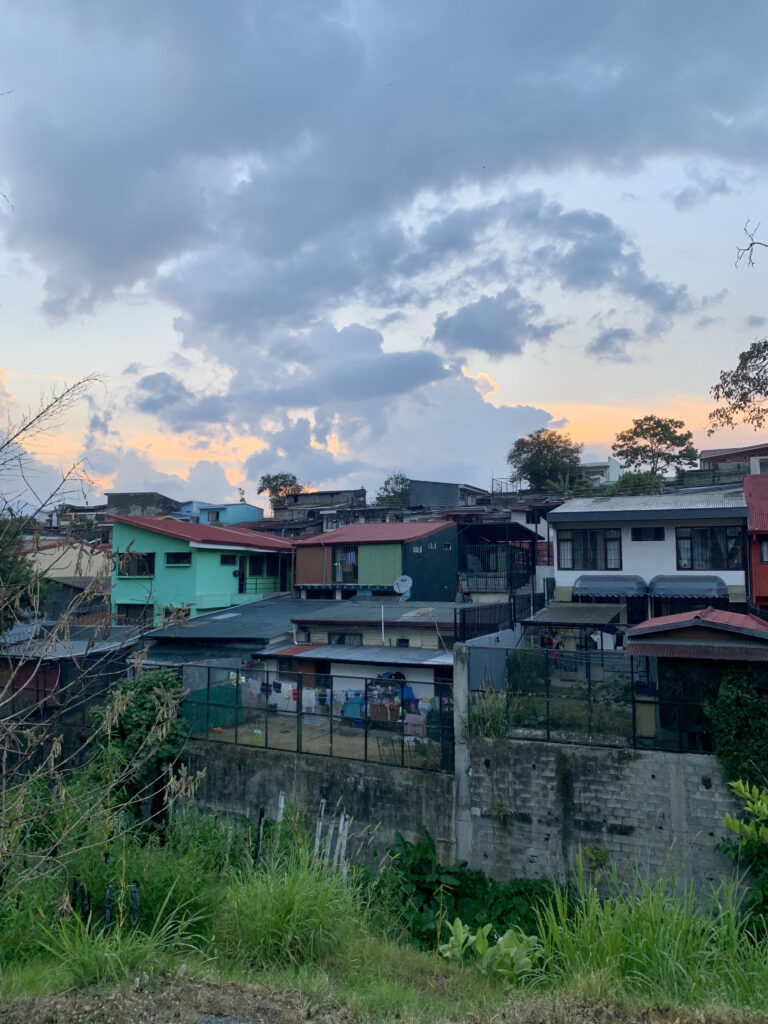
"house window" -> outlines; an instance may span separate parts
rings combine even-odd
[[[264,571],[265,561],[263,556],[257,555],[248,557],[248,575],[251,577],[264,576]]]
[[[220,510],[216,509],[208,509],[207,512],[207,519],[208,523],[216,523],[220,521]]]
[[[190,566],[192,557],[191,552],[167,552],[165,555],[165,562],[166,566]]]
[[[737,526],[731,527],[680,527],[676,529],[677,570],[706,571],[739,570],[743,569],[741,528]]]
[[[140,604],[117,604],[117,613],[119,620],[127,624],[142,623],[152,624],[154,611],[154,605],[144,603]]]
[[[349,646],[362,646],[362,633],[347,633],[329,632],[328,637],[328,641],[329,645]]]
[[[358,578],[358,565],[357,560],[358,554],[356,546],[336,546],[333,550],[333,563],[334,573],[333,582],[338,583],[356,583]]]
[[[764,563],[768,561],[768,538],[761,538],[759,542],[760,546],[760,561]]]
[[[235,566],[237,563],[237,556],[233,554],[221,554],[220,557],[220,566]]]
[[[443,548],[446,552],[452,550],[452,544],[450,543],[444,543]]]
[[[408,648],[410,645],[410,640],[407,638],[397,638],[396,642],[396,646],[402,648]]]
[[[525,513],[525,523],[528,525],[534,525],[538,524],[540,517],[538,510],[534,509],[527,509]]]
[[[154,576],[155,568],[155,553],[144,553],[131,551],[123,553],[119,557],[118,570],[118,575],[122,577],[149,577]]]
[[[665,531],[664,527],[633,527],[631,530],[631,540],[634,542],[660,542],[665,540]]]
[[[437,548],[437,543],[435,542],[428,542],[428,549],[431,550],[436,550]]]
[[[413,545],[412,550],[413,553],[422,553],[423,547],[422,545]]]
[[[191,611],[190,607],[180,606],[182,607],[170,606],[166,606],[163,611],[163,618],[168,622],[177,622],[184,619],[189,619]]]
[[[622,570],[621,529],[592,530],[572,529],[564,530],[557,530],[558,550],[558,569],[563,570]]]

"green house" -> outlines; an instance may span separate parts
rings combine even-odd
[[[232,527],[183,522],[169,517],[114,516],[113,521],[111,611],[118,622],[142,621],[160,624],[171,616],[188,617],[253,601],[272,594],[290,590],[293,550],[291,542],[243,527]]]

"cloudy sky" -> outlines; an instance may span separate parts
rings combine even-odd
[[[4,3],[0,44],[0,231],[0,402],[17,415],[54,384],[97,372],[105,381],[67,422],[34,450],[39,477],[82,458],[98,489],[156,489],[178,497],[255,499],[260,474],[287,470],[313,486],[377,486],[389,471],[489,486],[514,438],[544,425],[565,426],[596,457],[606,453],[616,432],[647,411],[682,418],[705,445],[709,388],[743,348],[768,331],[768,256],[754,269],[733,266],[744,223],[768,218],[768,74],[765,63],[768,11],[764,2],[545,0],[216,0],[29,0]],[[722,441],[755,439],[743,430]]]

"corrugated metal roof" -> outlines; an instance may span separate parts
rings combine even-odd
[[[382,647],[322,645],[304,653],[295,655],[298,659],[306,658],[367,664],[392,665],[453,665],[453,651],[438,651],[433,649],[415,648]],[[277,654],[280,652],[261,652],[260,657]]]
[[[541,625],[573,625],[596,626],[614,623],[625,607],[624,603],[597,603],[585,604],[562,602],[556,602],[543,609],[530,618],[525,620],[526,624]]]
[[[414,541],[425,538],[455,525],[451,520],[437,520],[436,521],[391,523],[354,524],[316,536],[295,541],[296,546],[330,546],[338,544],[394,543]]]
[[[694,644],[658,643],[645,639],[641,641],[631,641],[626,644],[625,651],[626,655],[654,657],[733,661],[768,661],[768,647],[764,648],[759,646],[745,647],[722,645],[715,643],[711,645],[699,642]]]
[[[750,475],[743,477],[744,492],[748,507],[748,530],[758,532],[768,531],[768,476],[760,475]]]
[[[702,603],[713,598],[727,598],[729,592],[726,584],[720,576],[703,574],[699,575],[680,572],[674,574],[653,576],[648,586],[648,593],[654,597],[692,598],[701,599]]]
[[[704,518],[742,517],[746,512],[747,503],[741,488],[735,490],[635,496],[581,498],[569,500],[548,514],[548,520],[556,525],[562,522],[596,520],[613,521],[626,520]]]
[[[116,522],[194,543],[212,544],[223,547],[232,546],[248,547],[256,549],[281,550],[290,551],[294,545],[290,540],[255,531],[232,526],[202,524],[185,522],[162,516],[129,516],[113,515],[112,520]]]
[[[707,607],[700,610],[693,610],[649,619],[632,627],[627,634],[630,638],[651,630],[661,631],[687,625],[707,625],[727,627],[740,630],[746,630],[763,634],[768,640],[768,623],[756,616]]]
[[[373,626],[380,625],[383,611],[385,624],[407,626],[434,626],[434,622],[453,627],[455,611],[470,607],[467,603],[412,601],[349,601],[303,602],[303,607],[293,620],[297,623],[330,625],[335,624],[355,624]]]
[[[259,640],[268,642],[292,631],[292,621],[297,614],[310,608],[317,613],[329,606],[335,607],[342,603],[334,601],[311,601],[295,599],[290,597],[271,597],[196,616],[181,623],[170,623],[164,628],[157,628],[146,634],[149,639],[182,644],[206,640],[246,640],[253,643]]]

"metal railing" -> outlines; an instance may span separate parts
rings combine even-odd
[[[614,651],[549,651],[529,649],[512,651],[508,657],[506,686],[502,689],[487,688],[470,692],[467,726],[470,735],[542,740],[585,745],[688,752],[711,753],[714,749],[712,726],[703,709],[703,701],[668,697],[658,683],[650,680],[634,659]]]
[[[250,669],[241,671],[214,667],[189,665],[182,667],[186,694],[182,709],[192,738],[251,747],[345,758],[418,769],[452,772],[454,761],[453,706],[450,697],[421,696],[434,689],[431,685],[387,678],[359,679],[317,674]]]

